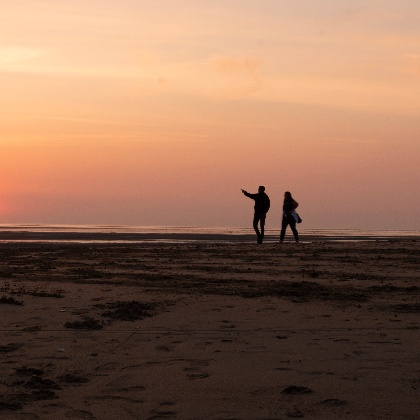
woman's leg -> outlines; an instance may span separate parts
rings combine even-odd
[[[297,243],[298,241],[299,243],[299,237],[298,232],[296,228],[296,222],[294,218],[295,217],[290,217],[290,221],[289,221],[291,229],[293,233],[294,237]]]
[[[283,242],[285,235],[286,229],[289,223],[287,219],[288,218],[283,217],[282,222],[282,226],[280,236],[280,242]]]

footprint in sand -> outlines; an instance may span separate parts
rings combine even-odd
[[[214,344],[213,342],[208,341],[206,342],[201,342],[196,344],[195,347],[199,349],[203,349]]]
[[[330,406],[338,406],[345,405],[347,401],[338,399],[332,398],[331,399],[327,399],[320,402],[322,404]]]
[[[90,412],[82,410],[71,410],[66,412],[65,417],[79,419],[83,419],[92,420],[97,418]]]
[[[178,413],[172,410],[166,409],[165,410],[166,406],[167,408],[171,407],[175,405],[175,403],[171,401],[164,401],[159,404],[162,408],[158,408],[153,410],[150,412],[151,416],[147,420],[158,419],[176,417]]]
[[[189,380],[202,379],[207,378],[211,376],[209,373],[189,373],[191,374],[187,374],[187,376]]]
[[[173,418],[177,417],[177,412],[173,411],[169,411],[157,409],[158,410],[153,410],[150,412],[151,416],[146,420],[155,420],[165,418]]]
[[[210,366],[208,362],[204,360],[198,360],[194,361],[191,361],[190,365],[182,370],[187,374],[188,379],[192,380],[197,379],[202,379],[212,376],[207,372],[200,372],[200,370],[204,367]]]
[[[306,394],[314,392],[311,389],[304,386],[298,386],[292,385],[285,388],[281,391],[282,394],[291,395]]]
[[[165,352],[173,351],[175,347],[176,346],[168,346],[164,345],[160,345],[155,347],[157,348],[155,349],[162,351],[167,351]]]

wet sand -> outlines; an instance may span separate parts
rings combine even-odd
[[[420,410],[419,297],[420,240],[404,238],[385,241],[263,244],[237,242],[123,243],[0,243],[0,303],[2,337],[0,343],[0,418],[5,419],[169,419],[278,419],[302,417],[312,419],[417,419]]]
[[[225,229],[217,234],[215,229],[209,229],[205,232],[192,228],[180,228],[176,232],[169,229],[152,230],[145,232],[125,232],[111,227],[108,232],[105,228],[88,230],[82,229],[78,231],[71,227],[66,229],[62,227],[45,229],[29,227],[26,231],[23,227],[7,229],[3,227],[0,231],[0,242],[47,242],[51,243],[62,242],[126,243],[159,242],[196,242],[251,243],[256,241],[256,235],[250,228],[248,233],[243,233],[244,229],[232,229],[230,233],[226,233],[230,229]],[[333,230],[323,230],[321,234],[317,231],[300,231],[300,240],[305,243],[312,242],[359,241],[390,240],[420,240],[420,231],[400,231],[394,236],[392,231],[359,231],[343,230],[339,231]],[[275,243],[279,241],[279,231],[271,229],[266,231],[264,243]],[[285,241],[290,241],[290,237],[286,236]]]

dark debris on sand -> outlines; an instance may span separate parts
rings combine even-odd
[[[24,376],[28,376],[37,375],[39,376],[43,374],[44,372],[43,370],[35,368],[30,368],[26,366],[21,367],[15,368],[15,372],[17,375]]]
[[[316,282],[304,281],[280,281],[273,284],[262,285],[250,290],[243,290],[232,294],[248,298],[256,298],[266,296],[274,296],[292,299],[297,302],[302,301],[315,300],[338,301],[368,301],[369,295],[358,289],[350,287],[336,287],[323,285]]]
[[[111,309],[102,313],[102,317],[107,317],[115,320],[130,321],[134,321],[143,319],[149,317],[153,316],[156,304],[148,303],[143,303],[133,300],[131,301],[122,301],[110,302],[104,305],[95,305],[98,307],[107,308]]]
[[[68,322],[65,323],[65,327],[71,329],[94,330],[98,330],[103,328],[103,326],[99,321],[94,319],[95,318],[86,318],[86,319],[82,321]]]
[[[19,301],[11,297],[7,297],[3,295],[0,299],[0,304],[6,304],[19,305],[23,305],[23,302],[21,301]]]
[[[59,385],[50,379],[46,378],[45,379],[38,375],[33,375],[30,379],[24,382],[23,385],[25,388],[29,388],[41,390],[49,390],[54,389],[56,390],[61,389]]]
[[[19,410],[23,408],[23,406],[22,402],[18,401],[15,398],[7,396],[0,396],[0,412],[3,411],[8,410],[12,411],[13,410]]]
[[[420,303],[415,303],[411,304],[407,303],[405,304],[397,304],[390,306],[390,309],[396,312],[411,313],[419,313],[420,311]]]
[[[79,376],[72,374],[66,374],[59,377],[58,378],[60,381],[66,384],[79,384],[88,382],[88,379],[85,377]]]
[[[12,343],[5,345],[1,345],[0,348],[0,353],[7,353],[12,352],[18,350],[21,346],[20,344]]]
[[[40,369],[23,366],[15,369],[15,374],[20,378],[6,385],[8,389],[13,390],[10,394],[0,395],[0,411],[6,411],[19,410],[23,408],[25,404],[36,401],[57,399],[58,397],[55,391],[62,389],[55,381],[43,377],[44,372]]]
[[[346,404],[346,402],[347,401],[334,398],[329,398],[331,399],[326,399],[321,401],[321,405],[322,404],[329,406],[341,406]]]
[[[32,296],[39,297],[48,297],[59,298],[63,298],[64,296],[63,291],[61,290],[54,292],[39,291],[35,291],[31,293]]]
[[[39,389],[32,391],[30,394],[26,393],[19,394],[14,397],[19,401],[17,402],[30,402],[42,400],[50,400],[57,399],[58,397],[56,393],[52,390],[50,389]]]
[[[302,394],[306,394],[314,392],[309,388],[304,386],[298,386],[292,385],[285,388],[280,392],[283,394],[291,395]]]

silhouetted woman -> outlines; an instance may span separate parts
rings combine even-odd
[[[298,204],[293,198],[290,192],[285,192],[284,196],[283,209],[283,214],[281,231],[280,236],[280,243],[282,243],[284,239],[287,226],[290,225],[292,231],[297,244],[299,241],[298,231],[296,229],[297,218],[297,214],[295,210],[298,206]]]

